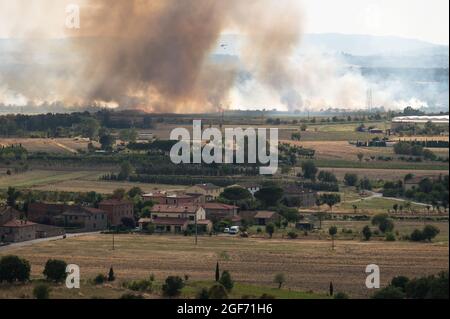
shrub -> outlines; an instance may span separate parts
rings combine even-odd
[[[37,299],[49,299],[51,290],[49,286],[45,284],[39,284],[35,286],[33,290],[33,296]]]
[[[286,279],[284,274],[283,273],[280,273],[276,274],[274,278],[274,282],[278,284],[278,289],[281,289],[283,284],[285,283]]]
[[[136,281],[132,281],[127,284],[127,288],[134,291],[147,292],[151,292],[153,288],[153,282],[150,280],[134,280]]]
[[[386,233],[385,238],[386,241],[390,241],[391,242],[396,241],[396,238],[394,234],[390,232],[388,233]]]
[[[392,232],[394,228],[394,224],[389,218],[387,214],[377,214],[379,215],[375,215],[372,219],[372,223],[373,225],[378,226],[379,230],[383,233],[390,232]]]
[[[344,177],[344,181],[345,185],[350,186],[356,186],[356,183],[358,183],[358,175],[354,174],[347,173]]]
[[[203,288],[197,293],[196,298],[196,299],[205,300],[209,299],[210,298],[208,289],[204,288]]]
[[[334,295],[334,299],[349,299],[349,296],[346,294],[342,292],[339,292]]]
[[[405,291],[406,285],[408,284],[409,280],[409,278],[404,276],[396,276],[398,277],[394,277],[391,281],[391,285],[395,287],[399,288],[403,291]]]
[[[64,281],[67,275],[66,270],[67,265],[65,261],[53,259],[49,259],[46,263],[43,273],[49,281],[60,282]]]
[[[225,270],[223,272],[219,281],[219,283],[223,285],[228,292],[229,292],[233,289],[234,285],[234,283],[229,272]]]
[[[290,232],[287,234],[288,238],[293,239],[294,239],[298,238],[298,234],[295,232]]]
[[[214,284],[209,290],[209,298],[212,299],[227,299],[228,297],[227,291],[224,286],[223,286],[220,284]]]
[[[266,231],[269,235],[271,239],[273,235],[273,234],[275,231],[275,225],[272,223],[271,223],[267,225],[266,227]]]
[[[169,297],[174,297],[178,296],[181,292],[181,290],[184,286],[184,283],[182,279],[178,276],[170,276],[165,280],[165,284],[163,284],[162,289],[164,296]]]
[[[102,274],[98,274],[94,279],[94,283],[97,285],[99,285],[105,283],[107,281],[107,277],[106,276]]]
[[[405,298],[405,294],[400,288],[392,286],[388,286],[388,287],[382,289],[375,293],[372,297],[372,299],[403,299]]]
[[[363,228],[362,232],[363,236],[366,241],[369,241],[372,236],[372,232],[369,226],[367,225]]]
[[[416,229],[411,233],[410,237],[411,241],[415,241],[416,242],[421,241],[423,240],[423,236],[422,231],[421,231],[417,229]]]
[[[425,240],[432,241],[440,232],[440,230],[436,227],[432,225],[426,225],[423,230],[422,232],[423,240]]]
[[[30,272],[31,268],[29,263],[27,260],[19,258],[20,257],[9,255],[11,256],[5,256],[0,259],[0,282],[5,282],[12,283],[16,281],[20,282],[24,282],[29,280]]]

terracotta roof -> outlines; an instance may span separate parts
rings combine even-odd
[[[277,214],[276,212],[266,211],[258,211],[254,218],[259,219],[268,219],[272,218]]]
[[[132,204],[132,202],[128,200],[123,200],[111,199],[107,199],[109,200],[104,200],[99,203],[99,205],[119,205],[128,204]]]
[[[90,215],[99,214],[101,213],[106,214],[106,212],[102,210],[94,208],[88,207],[73,207],[75,208],[71,208],[65,211],[62,215],[75,215],[73,214],[80,215]]]
[[[231,205],[224,204],[222,203],[218,203],[211,202],[200,205],[205,209],[213,209],[211,210],[217,209],[230,210],[239,208],[239,207]]]
[[[28,221],[21,220],[15,219],[14,219],[7,222],[1,226],[0,227],[9,227],[16,228],[27,227],[35,225],[37,225],[38,224]]]
[[[18,213],[18,211],[11,207],[7,206],[0,206],[0,215],[2,215],[6,213],[11,212],[11,211],[14,212]]]
[[[157,218],[153,220],[152,223],[156,225],[171,225],[182,226],[188,223],[189,221],[189,219],[174,218]]]
[[[196,213],[200,207],[196,205],[182,205],[178,206],[168,205],[155,205],[151,210],[151,212],[168,213],[179,213],[177,214],[184,213]]]
[[[92,214],[99,214],[103,213],[105,214],[107,213],[103,210],[89,207],[83,207],[83,209],[91,213]]]

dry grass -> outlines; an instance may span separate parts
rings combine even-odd
[[[350,160],[355,162],[359,161],[357,155],[362,152],[366,157],[375,156],[393,156],[394,154],[392,148],[369,148],[357,147],[348,143],[348,141],[301,141],[297,142],[293,141],[281,141],[284,143],[290,143],[294,145],[298,145],[307,148],[314,149],[316,152],[316,159],[337,160]]]
[[[10,187],[23,188],[27,188],[35,190],[50,191],[83,192],[95,191],[99,193],[108,194],[112,193],[117,188],[131,189],[133,187],[139,187],[145,192],[151,192],[157,190],[177,190],[186,188],[186,186],[137,183],[123,182],[103,181],[99,180],[100,176],[108,172],[77,170],[31,170],[24,173],[16,174],[9,176],[5,174],[6,168],[0,169],[0,189]]]
[[[153,273],[159,281],[170,275],[181,275],[188,274],[192,280],[199,281],[211,280],[214,276],[215,265],[218,259],[223,270],[228,269],[236,281],[242,283],[273,287],[273,278],[276,273],[283,272],[287,278],[287,288],[303,291],[325,292],[331,280],[336,290],[346,292],[355,297],[367,297],[372,293],[365,288],[365,266],[374,263],[380,265],[382,283],[386,284],[392,277],[400,274],[412,277],[437,273],[448,268],[448,244],[427,244],[403,242],[377,242],[337,241],[336,251],[330,250],[330,241],[304,240],[291,241],[278,239],[246,239],[226,237],[200,237],[198,247],[193,246],[193,238],[178,236],[174,237],[129,235],[115,236],[115,251],[111,250],[112,235],[91,235],[89,236],[36,244],[32,246],[1,251],[0,255],[16,254],[29,260],[32,266],[32,275],[36,278],[42,278],[43,266],[48,258],[57,258],[80,265],[82,280],[90,279],[99,273],[105,273],[109,267],[113,266],[118,279],[123,280],[145,278]]]
[[[122,188],[127,190],[135,187],[139,187],[145,192],[153,192],[159,190],[181,190],[186,188],[186,186],[176,185],[148,184],[141,183],[121,182],[101,181],[87,180],[81,179],[83,180],[72,180],[55,183],[33,187],[34,190],[51,191],[81,192],[95,191],[99,193],[106,194],[111,194],[115,189]]]
[[[15,145],[21,145],[30,152],[38,152],[61,153],[76,153],[80,150],[86,151],[88,146],[89,142],[85,141],[81,141],[70,138],[59,138],[55,139],[43,138],[0,138],[0,147],[4,146]],[[94,142],[95,146],[99,146],[98,143]]]
[[[385,180],[402,180],[407,174],[411,173],[418,177],[424,177],[444,175],[448,175],[448,170],[423,170],[389,169],[383,169],[349,168],[321,168],[321,170],[332,172],[336,175],[339,180],[343,180],[346,173],[352,173],[357,174],[360,178],[367,177],[372,180],[376,180],[380,179]]]

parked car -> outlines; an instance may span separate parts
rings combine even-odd
[[[229,232],[230,234],[230,228],[225,228],[223,232],[228,234]]]
[[[239,226],[232,226],[229,230],[229,234],[235,235],[239,233]]]

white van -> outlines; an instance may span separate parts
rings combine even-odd
[[[229,235],[230,234],[234,235],[239,233],[239,226],[232,226],[229,231]]]

